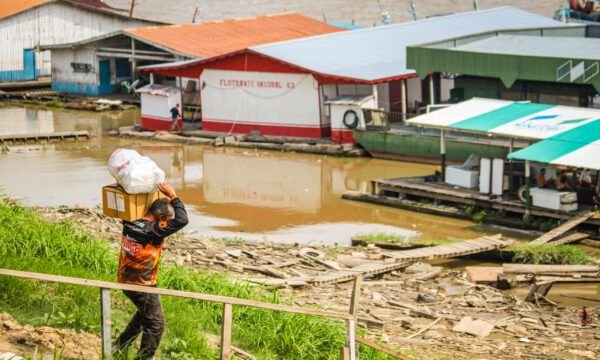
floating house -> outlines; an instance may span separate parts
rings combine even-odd
[[[49,51],[40,51],[40,46],[67,43],[77,41],[126,28],[155,25],[156,22],[129,17],[127,12],[116,9],[99,0],[42,0],[10,1],[6,0],[0,2],[0,37],[2,44],[0,51],[0,83],[31,81],[35,80],[40,76],[48,76],[51,72],[51,57]],[[95,66],[82,61],[73,60],[69,66],[78,71],[87,71],[88,67]]]
[[[421,78],[427,77],[429,73],[441,73],[456,74],[454,78],[453,99],[460,101],[476,97],[483,97],[510,100],[526,100],[543,103],[585,107],[592,107],[600,91],[600,27],[588,25],[576,25],[563,28],[544,29],[525,31],[514,30],[489,32],[444,40],[409,47],[407,51],[407,63],[409,67],[415,69]]]
[[[436,74],[423,81],[418,78],[416,72],[406,65],[406,49],[409,45],[501,29],[563,26],[560,22],[510,7],[495,9],[464,13],[399,24],[340,32],[302,39],[249,47],[243,50],[203,60],[142,67],[139,71],[170,76],[198,78],[201,84],[202,124],[204,130],[229,133],[247,133],[255,130],[265,135],[317,138],[329,137],[340,143],[355,142],[351,127],[332,129],[332,123],[344,123],[344,119],[332,119],[331,116],[351,116],[345,111],[331,111],[331,106],[338,106],[339,102],[334,100],[349,96],[360,98],[371,95],[374,101],[359,101],[371,109],[366,121],[345,121],[349,124],[371,126],[379,116],[376,112],[383,112],[393,120],[402,121],[408,113],[428,104],[449,100],[452,81]]]
[[[127,81],[130,86],[136,79],[135,68],[139,66],[169,62],[208,58],[244,48],[249,46],[344,30],[295,13],[287,13],[243,19],[218,21],[195,24],[188,24],[134,28],[122,30],[82,41],[42,47],[52,51],[52,90],[76,94],[97,95],[114,93],[123,81]],[[196,81],[189,82],[180,76],[155,80],[161,84],[175,86],[185,89],[183,101],[187,104],[194,104],[198,102]],[[85,64],[84,68],[74,66],[71,64]]]

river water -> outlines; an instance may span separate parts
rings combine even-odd
[[[215,237],[237,237],[249,240],[265,240],[293,243],[349,244],[351,237],[359,233],[386,232],[423,240],[472,239],[488,231],[468,222],[344,200],[340,197],[345,190],[368,189],[370,179],[429,174],[435,170],[433,166],[365,158],[348,158],[213,147],[209,146],[170,144],[108,137],[105,131],[139,122],[139,110],[99,113],[2,106],[0,110],[1,133],[46,133],[58,131],[87,130],[97,135],[89,141],[11,146],[8,152],[0,154],[0,185],[7,195],[23,198],[25,203],[39,206],[78,205],[93,207],[101,205],[101,186],[114,182],[107,170],[107,159],[114,150],[120,147],[132,148],[155,160],[191,211],[191,223],[186,233]]]
[[[216,148],[209,146],[172,144],[115,138],[105,135],[108,130],[139,122],[139,110],[100,113],[8,106],[0,104],[0,134],[46,133],[62,131],[86,130],[94,133],[95,137],[88,141],[10,146],[8,151],[0,151],[0,192],[19,198],[26,204],[45,206],[80,206],[95,207],[101,205],[101,186],[115,182],[107,171],[107,159],[114,150],[120,147],[132,148],[152,158],[166,173],[167,181],[171,183],[188,207],[191,221],[185,236],[202,236],[309,244],[348,245],[352,236],[360,233],[387,232],[418,240],[458,240],[498,233],[499,229],[477,226],[471,222],[342,200],[340,195],[347,190],[368,189],[369,179],[429,174],[434,171],[434,166],[366,158],[346,158],[237,149]],[[597,305],[562,295],[598,298],[600,291],[598,284],[555,285],[549,296],[564,305]],[[467,265],[483,265],[465,260],[454,260],[448,266],[459,269]],[[518,288],[511,292],[520,298],[525,298],[528,288]],[[502,231],[512,237],[519,235]]]

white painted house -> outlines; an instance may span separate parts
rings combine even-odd
[[[0,0],[0,58],[0,83],[36,80],[40,76],[46,76],[51,74],[51,60],[49,51],[39,51],[39,46],[69,43],[127,28],[132,28],[157,24],[155,22],[128,17],[127,11],[116,9],[99,0]],[[85,65],[74,64],[75,67],[85,68]],[[97,67],[98,63],[91,66]]]

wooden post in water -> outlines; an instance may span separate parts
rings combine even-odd
[[[445,181],[446,169],[446,147],[445,130],[443,129],[441,130],[440,131],[440,144],[441,164],[441,168],[442,180]]]
[[[231,348],[232,326],[232,304],[228,303],[224,303],[223,310],[223,318],[221,338],[221,360],[229,360],[231,357]]]
[[[105,360],[112,359],[111,327],[110,289],[105,288],[101,288],[100,291],[101,315],[101,326],[102,348],[102,358]]]

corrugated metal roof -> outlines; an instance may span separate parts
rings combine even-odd
[[[127,10],[113,7],[100,0],[0,0],[0,19],[15,15],[33,8],[53,2],[65,2],[75,6],[86,8],[90,10],[117,16],[129,18]],[[132,19],[144,20],[145,19],[138,18],[134,16]]]
[[[184,54],[201,58],[205,58],[239,50],[252,46],[261,44],[335,32],[344,30],[296,13],[281,14],[243,19],[226,20],[222,21],[168,26],[138,28],[125,30],[125,32],[141,40],[162,46]]]
[[[526,28],[564,26],[560,22],[512,7],[502,7],[493,9],[463,13],[392,25],[356,30],[273,44],[250,47],[252,51],[322,74],[365,81],[377,81],[414,73],[414,71],[406,68],[406,46],[483,32],[511,28]]]
[[[0,0],[0,19],[14,15],[29,9],[35,7],[54,1],[55,0],[24,0],[20,1],[8,0]]]
[[[500,35],[452,48],[452,50],[485,53],[526,56],[553,57],[553,58],[562,57],[573,59],[600,59],[600,39],[592,38],[560,37],[522,36],[520,35]]]

